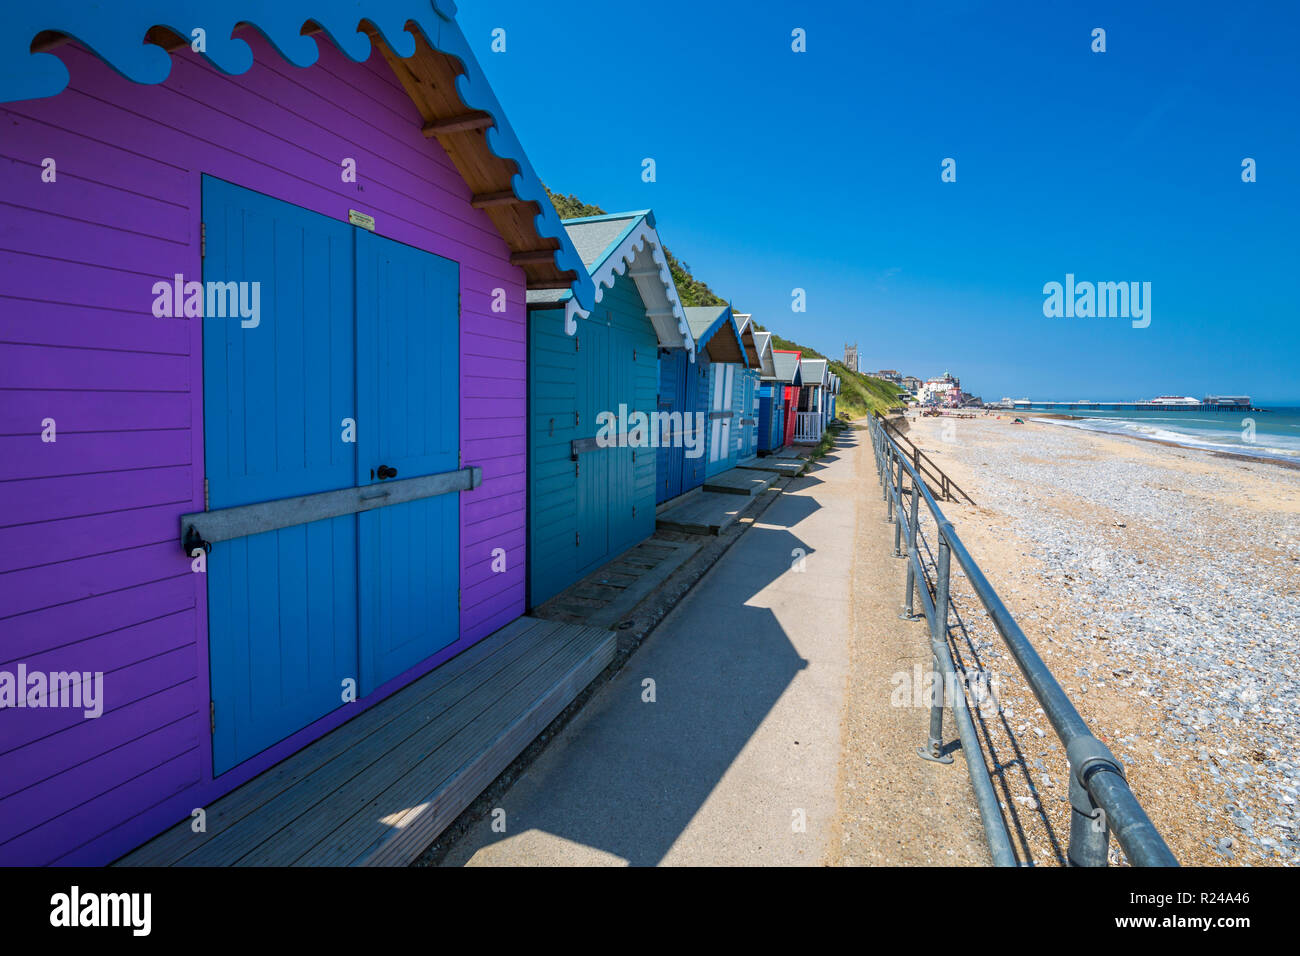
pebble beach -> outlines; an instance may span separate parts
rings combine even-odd
[[[1004,416],[911,419],[907,433],[977,504],[941,504],[958,533],[1098,737],[1121,759],[1139,799],[1182,863],[1209,865],[1295,865],[1300,858],[1300,469],[1037,422],[1016,424]],[[1070,827],[1064,751],[966,582],[954,564],[955,645],[965,666],[994,674],[999,705],[985,708],[978,724],[1008,819],[1028,864],[1061,865]],[[1124,861],[1112,840],[1112,860]]]

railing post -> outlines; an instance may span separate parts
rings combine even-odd
[[[897,478],[898,500],[895,512],[894,557],[899,558],[905,557],[902,548],[902,529],[904,518],[904,511],[902,505],[903,475],[904,471],[902,455],[897,457]]]
[[[919,555],[918,537],[919,519],[918,505],[919,501],[918,481],[913,477],[911,493],[911,504],[909,521],[908,556],[905,590],[905,604],[902,619],[910,621],[917,620],[919,616],[915,613],[915,599],[918,595],[919,584],[915,571]]]
[[[892,452],[892,447],[886,438],[883,442],[883,474],[882,479],[884,500],[888,500],[889,496],[888,489],[888,483],[890,479],[890,459]]]
[[[892,520],[892,508],[890,490],[890,484],[892,480],[892,469],[891,464],[892,446],[886,441],[884,448],[884,461],[882,477],[882,497],[889,507],[886,519],[887,521]]]
[[[947,654],[947,627],[949,600],[950,548],[939,527],[935,596],[935,615],[931,625],[931,643],[933,654],[933,666],[936,684],[933,689],[931,705],[929,735],[926,748],[917,748],[918,755],[933,762],[952,763],[954,757],[943,752],[942,731],[944,696],[949,689],[939,662],[939,654]],[[964,693],[963,688],[953,687],[952,693]]]

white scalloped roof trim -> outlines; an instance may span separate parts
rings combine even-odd
[[[643,219],[639,224],[602,263],[592,275],[595,302],[599,303],[603,297],[604,290],[612,287],[617,277],[624,274],[642,251],[647,252],[658,270],[666,301],[674,319],[691,362],[695,361],[696,344],[693,338],[676,290],[669,267],[656,231]],[[566,304],[565,324],[566,334],[576,334],[576,317],[587,318],[589,313],[579,308],[571,298]],[[677,343],[660,343],[674,348]]]

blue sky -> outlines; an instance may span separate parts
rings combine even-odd
[[[466,2],[458,17],[535,167],[550,187],[612,211],[653,207],[663,241],[702,279],[769,328],[839,358],[844,341],[858,341],[863,365],[925,376],[951,370],[984,398],[1131,399],[1161,394],[1249,393],[1259,401],[1300,403],[1300,315],[1296,300],[1300,260],[1300,56],[1296,52],[1299,4],[847,3],[661,2]],[[1124,318],[1044,318],[1042,285],[1068,274],[1080,280],[1151,282],[1151,325],[1137,330]],[[1256,159],[1258,182],[1240,181],[1244,157]],[[506,29],[506,53],[491,53],[491,30]],[[791,289],[807,290],[807,312],[791,311]],[[940,182],[941,161],[956,159],[956,183]],[[791,51],[791,30],[806,30],[807,53]],[[1106,53],[1090,51],[1096,27],[1106,29]],[[645,157],[656,161],[657,182],[641,181]]]

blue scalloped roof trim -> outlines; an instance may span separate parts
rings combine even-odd
[[[206,33],[206,57],[218,70],[231,75],[243,74],[253,66],[252,50],[243,40],[230,37],[237,22],[253,23],[286,61],[303,68],[316,64],[320,51],[314,38],[300,33],[304,21],[315,20],[345,56],[361,63],[372,53],[370,37],[356,30],[360,21],[369,20],[399,58],[415,53],[415,39],[404,27],[413,20],[433,48],[460,61],[466,72],[457,77],[457,93],[468,108],[488,112],[497,124],[487,130],[487,146],[496,155],[519,165],[511,186],[519,199],[536,201],[542,210],[533,223],[540,236],[560,241],[554,257],[558,269],[576,274],[572,296],[585,311],[594,307],[594,289],[589,276],[456,20],[456,5],[450,0],[136,0],[93,2],[89,0],[34,0],[0,6],[0,103],[54,96],[66,88],[70,78],[66,67],[56,54],[29,52],[32,39],[43,30],[55,30],[75,38],[130,81],[152,84],[164,82],[171,71],[171,56],[158,46],[141,42],[149,27],[162,25],[187,38],[200,26]]]

